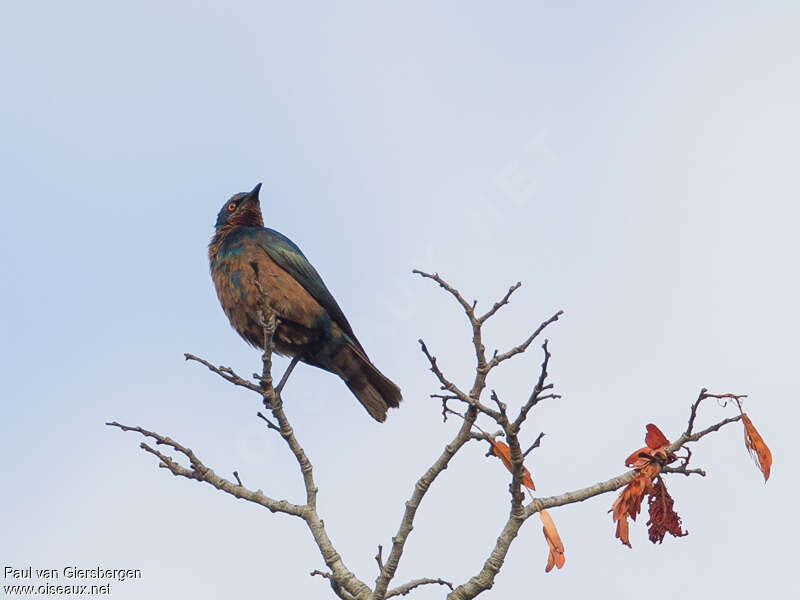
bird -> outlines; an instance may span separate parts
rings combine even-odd
[[[264,349],[264,332],[257,312],[265,303],[277,316],[277,324],[273,338],[274,351],[338,375],[373,418],[381,423],[385,421],[389,407],[397,408],[402,398],[400,388],[379,371],[370,360],[340,307],[316,270],[296,244],[278,231],[264,227],[259,195],[261,182],[250,191],[233,195],[220,209],[208,250],[211,275],[219,301],[233,328],[250,345]]]

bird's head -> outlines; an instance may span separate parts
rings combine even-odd
[[[232,196],[223,206],[219,212],[215,226],[217,232],[224,230],[228,231],[236,227],[245,226],[254,226],[263,227],[263,220],[260,207],[259,196],[259,192],[262,184],[258,183],[250,192],[239,193]]]

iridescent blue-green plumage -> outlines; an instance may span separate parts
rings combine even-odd
[[[211,272],[220,302],[234,329],[253,346],[263,347],[263,333],[256,317],[262,299],[256,280],[266,296],[264,300],[277,314],[279,322],[273,339],[277,351],[339,375],[372,416],[379,421],[385,420],[387,408],[398,406],[401,399],[400,390],[371,363],[354,333],[343,312],[317,272],[296,244],[280,233],[264,227],[258,197],[260,183],[252,192],[234,195],[223,207],[219,214],[209,249]]]

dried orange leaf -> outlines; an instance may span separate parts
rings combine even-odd
[[[652,483],[653,479],[660,474],[661,470],[661,465],[656,462],[651,462],[640,469],[641,475],[645,478],[647,486],[647,493],[652,493]]]
[[[771,452],[761,436],[758,432],[746,413],[742,413],[742,421],[744,425],[745,444],[749,452],[764,476],[765,484],[770,475],[772,460]]]
[[[629,526],[628,522],[627,517],[618,520],[616,530],[615,537],[619,539],[622,543],[632,549],[629,539]]]
[[[513,472],[513,469],[510,454],[510,449],[508,445],[501,441],[496,441],[490,437],[490,442],[492,446],[492,453],[499,458],[510,472]],[[535,487],[528,469],[523,464],[523,472],[522,485],[533,491]]]
[[[625,463],[626,466],[632,468],[641,468],[652,461],[652,449],[648,445],[633,452],[630,456],[626,458]]]
[[[658,463],[650,462],[640,469],[635,478],[628,483],[622,490],[612,507],[613,519],[617,524],[616,535],[625,545],[631,547],[628,537],[628,517],[635,521],[641,509],[641,504],[645,496],[654,492],[653,480],[660,472],[661,467]]]
[[[542,508],[539,512],[543,525],[543,532],[549,547],[549,553],[548,560],[545,571],[548,572],[555,566],[560,569],[564,566],[565,562],[564,547],[554,523],[548,512]]]
[[[650,482],[640,473],[629,483],[623,489],[612,507],[615,522],[624,517],[631,517],[634,521],[640,510],[642,500],[650,488]]]

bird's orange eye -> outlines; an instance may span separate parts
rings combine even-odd
[[[227,210],[231,212],[233,212],[236,208],[236,204],[232,202],[227,205]]]

